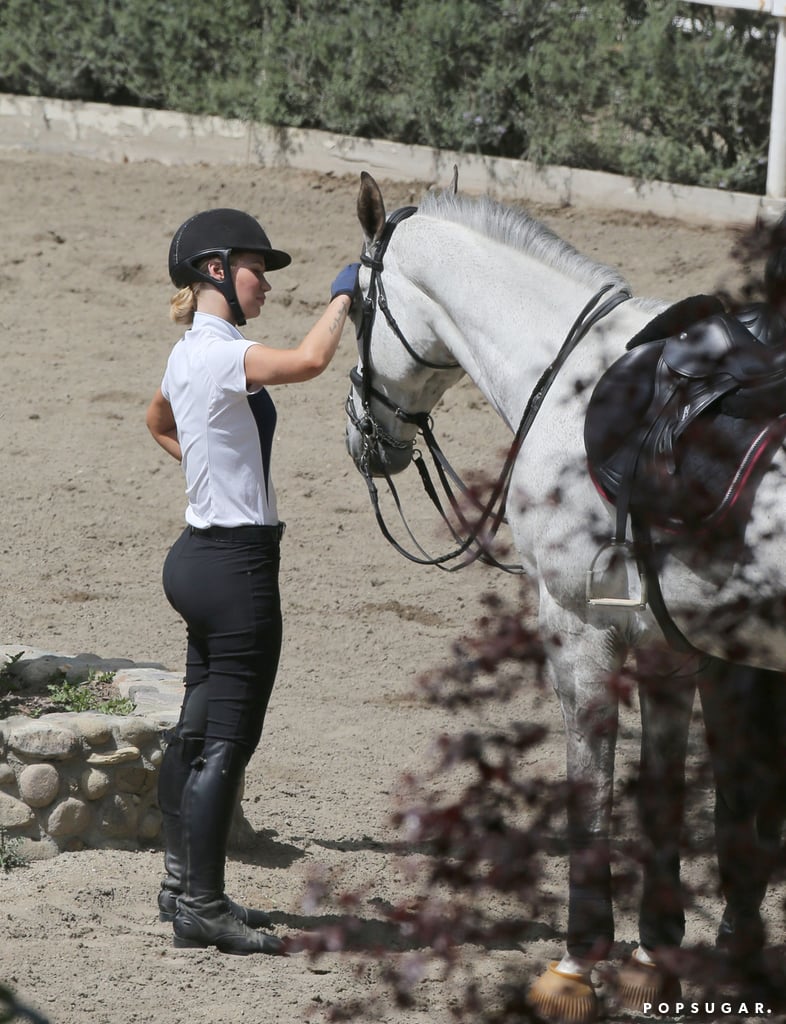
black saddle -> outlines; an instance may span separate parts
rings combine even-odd
[[[604,496],[617,507],[617,540],[624,540],[627,518],[648,528],[655,527],[678,533],[725,530],[737,533],[748,515],[752,492],[772,453],[786,434],[786,322],[768,307],[751,306],[730,316],[716,299],[698,295],[662,313],[628,344],[628,351],[606,371],[591,396],[585,423],[585,444],[591,475]]]

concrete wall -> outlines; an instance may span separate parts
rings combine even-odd
[[[461,191],[488,194],[502,200],[514,198],[552,204],[578,204],[604,209],[626,210],[701,223],[752,224],[758,215],[773,219],[786,210],[786,201],[746,194],[657,183],[640,184],[629,178],[556,166],[540,168],[526,162],[449,152],[379,140],[361,139],[324,132],[273,128],[265,125],[211,117],[198,118],[171,112],[0,94],[0,148],[13,148],[54,153],[67,153],[110,161],[154,160],[165,164],[196,163],[289,167],[296,169],[339,174],[359,174],[363,169],[382,179],[416,181],[426,185],[448,186],[457,164]]]

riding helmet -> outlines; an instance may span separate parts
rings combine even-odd
[[[245,212],[228,208],[218,208],[197,213],[184,222],[175,233],[170,244],[168,265],[170,277],[174,285],[179,288],[202,281],[207,281],[219,289],[228,301],[238,325],[242,326],[246,321],[238,303],[231,277],[229,258],[232,251],[256,252],[264,256],[266,272],[283,268],[291,263],[291,256],[287,253],[273,248],[267,235],[257,220]],[[220,282],[198,269],[197,263],[211,255],[220,256],[224,269],[224,281]]]

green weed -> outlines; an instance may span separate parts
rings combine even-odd
[[[5,655],[6,661],[0,668],[0,693],[6,691],[15,690],[18,688],[15,680],[10,670],[12,666],[18,662],[24,655],[25,651],[20,651],[12,655]]]
[[[105,697],[95,690],[95,686],[110,686],[114,678],[114,672],[90,672],[86,680],[73,682],[63,677],[47,687],[51,700],[60,710],[72,712],[94,711],[105,714],[126,715],[133,713],[135,705],[128,697]]]
[[[7,831],[4,827],[0,826],[0,870],[7,873],[16,868],[22,867],[27,865],[28,861],[20,852],[21,838],[9,836]]]

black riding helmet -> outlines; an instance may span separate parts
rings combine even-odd
[[[259,222],[251,215],[235,209],[220,208],[197,213],[184,222],[175,233],[170,246],[168,263],[170,277],[174,285],[179,288],[202,281],[209,282],[223,294],[229,305],[238,326],[243,326],[246,321],[237,299],[230,268],[230,254],[234,251],[255,252],[264,256],[266,272],[283,268],[291,263],[291,256],[286,252],[272,248],[268,237]],[[199,269],[197,264],[207,256],[220,256],[224,271],[224,281],[219,281]]]

